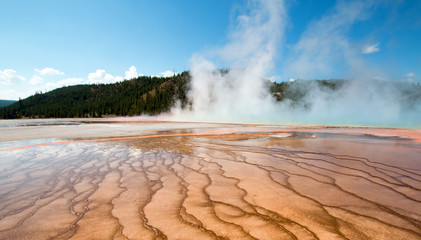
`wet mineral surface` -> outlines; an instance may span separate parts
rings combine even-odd
[[[324,128],[309,127],[303,128],[222,124],[152,123],[136,123],[124,124],[102,123],[101,124],[38,126],[17,126],[0,128],[1,139],[0,146],[0,239],[421,239],[421,144],[417,138],[420,130]],[[98,129],[108,129],[106,133],[97,134]],[[9,131],[17,133],[7,140]],[[405,137],[405,131],[415,138]],[[57,138],[51,138],[55,130]]]

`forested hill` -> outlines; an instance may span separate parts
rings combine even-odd
[[[169,77],[156,77],[144,76],[112,84],[99,84],[68,86],[44,93],[39,93],[5,107],[0,107],[0,118],[4,119],[23,118],[48,118],[81,117],[128,116],[147,114],[154,115],[164,112],[168,112],[178,101],[184,109],[192,104],[187,97],[190,84],[190,76],[188,71]],[[338,91],[350,82],[346,80],[295,80],[297,81],[277,83],[266,81],[268,90],[277,101],[288,99],[287,103],[293,107],[302,108],[309,108],[312,104],[312,95],[322,93],[328,94]],[[387,87],[392,89],[396,92],[393,97],[407,107],[413,107],[421,102],[421,85],[386,82],[375,82],[377,90]],[[225,73],[221,69],[221,74]]]
[[[102,84],[80,85],[64,87],[43,94],[39,93],[8,106],[0,109],[0,118],[8,119],[15,118],[53,118],[76,117],[98,117],[110,115],[115,116],[125,116],[130,115],[153,114],[168,111],[173,104],[178,100],[183,106],[187,104],[187,100],[186,93],[188,89],[189,77],[188,71],[171,77],[158,77],[142,76],[135,79],[127,80],[112,84]]]
[[[64,87],[45,93],[38,93],[25,99],[20,100],[9,106],[0,108],[0,118],[6,119],[21,118],[48,118],[81,117],[127,116],[140,115],[144,114],[153,115],[169,111],[177,101],[184,108],[190,104],[186,96],[189,89],[190,79],[189,72],[184,72],[171,77],[158,77],[142,76],[134,79],[112,84],[102,84],[80,85]],[[267,80],[267,87],[276,100],[281,101],[287,98],[293,101],[299,101],[306,93],[310,89],[301,87],[296,91],[296,86],[305,84],[299,81],[292,83],[287,82],[279,83],[273,83]],[[341,86],[344,81],[333,80],[328,81],[315,81],[319,86],[333,89]],[[223,69],[220,74],[224,74]]]
[[[8,106],[14,103],[15,102],[17,101],[11,100],[0,100],[0,107],[3,107]]]

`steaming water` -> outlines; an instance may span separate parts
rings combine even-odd
[[[328,77],[335,65],[335,61],[339,58],[346,67],[345,77],[352,80],[337,92],[315,86],[310,82],[305,87],[310,90],[299,107],[287,101],[276,103],[265,87],[265,80],[273,69],[275,57],[279,57],[286,24],[287,15],[284,0],[260,0],[249,3],[243,14],[238,15],[227,45],[214,49],[211,54],[195,54],[192,58],[191,68],[192,82],[188,96],[192,103],[191,109],[172,108],[171,119],[186,121],[252,122],[284,124],[360,125],[421,128],[421,97],[410,100],[411,96],[419,96],[421,93],[411,93],[411,84],[404,90],[398,88],[392,83],[371,80],[374,75],[388,79],[379,70],[371,69],[352,48],[346,38],[346,30],[356,22],[361,21],[368,16],[376,4],[373,0],[365,3],[361,1],[340,2],[335,6],[331,13],[311,24],[294,47],[296,53],[295,58],[289,59],[290,64],[284,68],[285,74],[294,74],[299,77],[310,78],[321,73]],[[223,62],[231,71],[221,73],[214,62]]]

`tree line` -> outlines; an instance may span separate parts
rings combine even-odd
[[[0,118],[4,119],[27,118],[58,118],[89,117],[149,115],[156,115],[163,112],[167,112],[178,102],[182,108],[190,107],[192,103],[187,96],[190,86],[191,77],[188,71],[169,77],[163,77],[141,76],[133,79],[111,84],[100,84],[80,85],[64,87],[44,93],[39,92],[25,99],[17,101],[8,106],[0,107]],[[324,91],[336,91],[346,85],[347,80],[297,80],[293,82],[273,82],[266,80],[266,86],[269,93],[278,101],[288,100],[293,106],[305,108],[312,105],[305,97],[314,87]],[[418,104],[421,100],[421,85],[398,83],[388,83],[401,94],[398,100],[409,106]],[[220,69],[221,74],[227,73],[230,69]],[[379,86],[387,83],[379,82]]]
[[[170,77],[159,77],[143,76],[133,79],[111,84],[101,84],[79,85],[64,87],[45,93],[38,92],[32,96],[0,109],[0,118],[6,119],[23,118],[56,118],[89,117],[120,116],[129,116],[145,114],[151,115],[169,111],[177,100],[183,108],[188,103],[186,95],[189,86],[190,78],[188,71]]]

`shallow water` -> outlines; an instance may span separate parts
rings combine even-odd
[[[113,125],[114,132],[107,132],[109,139],[93,139],[88,131],[78,133],[82,136],[76,139],[72,129],[80,129],[78,125],[68,126],[69,137],[62,133],[57,139],[44,138],[42,134],[0,142],[0,208],[0,239],[183,239],[421,239],[421,144],[414,139],[402,138],[400,133],[378,136],[371,133],[381,130],[366,129],[370,134],[364,135],[362,130],[336,129],[303,129],[258,127],[194,124],[195,129],[188,129],[185,123],[152,123],[156,125],[134,126],[135,132],[126,132],[130,126]],[[38,133],[39,126],[33,126],[29,132]],[[83,138],[85,133],[90,139]],[[152,126],[158,126],[155,132]]]

